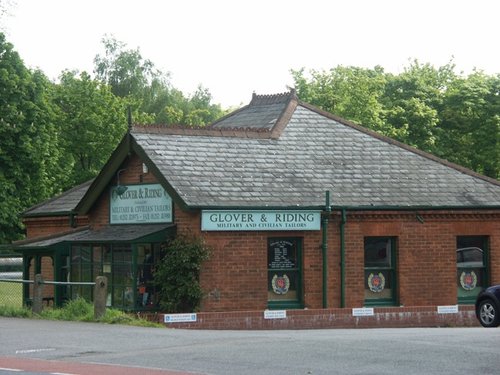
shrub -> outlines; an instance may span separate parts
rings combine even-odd
[[[201,238],[192,238],[184,236],[179,236],[168,245],[164,256],[156,268],[154,280],[160,291],[160,307],[168,312],[175,313],[198,311],[203,294],[199,281],[199,277],[201,265],[209,256],[209,249]]]
[[[94,321],[94,316],[93,305],[85,300],[84,298],[76,298],[78,299],[71,300],[64,304],[63,308],[49,309],[44,309],[40,314],[41,318],[56,320],[81,321]]]

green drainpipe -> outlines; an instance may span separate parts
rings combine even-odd
[[[326,190],[325,195],[326,196],[325,209],[326,213],[323,215],[322,224],[322,243],[323,275],[322,285],[323,289],[323,308],[327,308],[328,304],[327,292],[328,264],[327,260],[328,240],[328,219],[331,211],[330,202],[330,192]]]
[[[347,220],[346,215],[346,211],[344,208],[341,210],[340,233],[340,237],[341,259],[341,308],[345,308],[345,228],[345,224]]]

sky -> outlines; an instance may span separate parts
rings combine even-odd
[[[151,60],[159,70],[170,73],[172,85],[189,96],[200,84],[211,92],[214,102],[226,108],[248,104],[253,93],[270,94],[285,92],[294,83],[289,70],[328,70],[339,65],[371,68],[380,64],[387,72],[401,73],[413,59],[439,67],[453,60],[459,73],[469,74],[475,67],[489,74],[500,74],[500,1],[496,0],[260,0],[245,1],[226,0],[0,0],[0,4],[7,4],[8,13],[0,19],[0,27],[28,67],[40,69],[54,81],[64,69],[93,72],[93,57],[104,52],[101,40],[107,35],[125,43],[129,49],[139,49],[143,58]]]

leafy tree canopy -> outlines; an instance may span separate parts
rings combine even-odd
[[[52,85],[40,71],[32,72],[28,70],[11,44],[6,41],[4,35],[0,33],[0,197],[0,243],[9,241],[19,237],[21,226],[18,213],[41,200],[46,198],[58,190],[56,181],[61,175],[60,165],[62,156],[58,150],[58,133],[53,121],[54,108],[50,101]]]
[[[97,174],[109,157],[126,131],[127,127],[126,110],[126,102],[112,93],[110,87],[94,80],[85,72],[79,74],[67,71],[60,76],[60,84],[56,85],[54,98],[59,110],[59,126],[62,137],[62,146],[66,152],[66,161],[68,169],[68,188],[88,180]]]
[[[224,114],[220,106],[211,103],[212,97],[208,89],[199,86],[196,92],[191,96],[186,97],[182,92],[172,87],[170,80],[170,74],[157,69],[152,61],[143,58],[139,50],[126,49],[126,45],[112,37],[105,37],[102,41],[105,51],[104,55],[97,55],[94,60],[96,77],[102,82],[108,84],[115,95],[124,98],[132,98],[137,105],[137,111],[152,115],[154,123],[195,125],[206,125],[216,120]]]

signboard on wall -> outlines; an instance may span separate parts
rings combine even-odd
[[[141,185],[126,185],[126,190],[120,196],[117,192],[116,186],[111,189],[110,206],[110,224],[134,224],[169,223],[173,221],[172,208],[172,199],[160,184],[143,184]]]
[[[246,210],[204,210],[202,213],[202,220],[201,229],[205,231],[260,231],[264,230],[271,231],[288,231],[319,230],[321,223],[321,211],[315,211],[290,210],[268,211]]]

